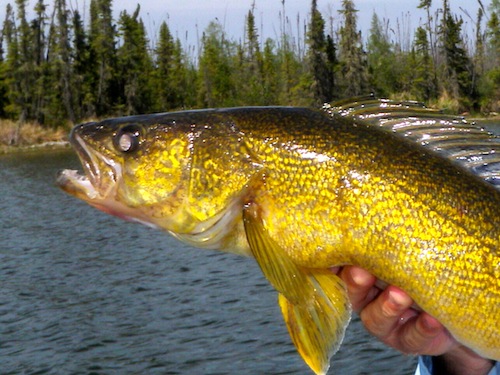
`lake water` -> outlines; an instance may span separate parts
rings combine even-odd
[[[70,150],[0,156],[0,374],[249,374],[311,374],[291,343],[276,302],[276,294],[264,278],[253,260],[229,254],[189,248],[163,233],[108,216],[65,194],[54,186],[55,173],[62,168],[79,168],[79,162]],[[359,321],[354,318],[342,347],[332,361],[331,374],[413,374],[416,359],[399,354],[367,335]]]

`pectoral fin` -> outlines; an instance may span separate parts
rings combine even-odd
[[[279,303],[292,340],[301,356],[316,374],[325,374],[329,367],[329,361],[331,357],[338,349],[341,343],[351,315],[351,310],[344,284],[336,275],[320,270],[310,270],[297,266],[280,246],[270,237],[258,215],[248,210],[244,212],[244,220],[247,237],[253,254],[266,277],[279,292]]]

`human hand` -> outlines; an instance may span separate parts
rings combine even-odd
[[[402,290],[394,286],[389,286],[383,290],[376,287],[377,278],[359,267],[347,266],[340,269],[333,270],[344,280],[354,311],[358,312],[363,323],[368,331],[387,345],[407,354],[434,356],[435,373],[444,374],[454,374],[483,375],[488,373],[493,366],[493,361],[483,358],[457,342],[441,323],[425,312],[419,311],[413,308],[413,300]]]

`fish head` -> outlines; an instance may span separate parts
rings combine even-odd
[[[76,171],[68,170],[62,171],[58,178],[58,183],[61,188],[72,195],[107,213],[132,221],[138,221],[148,225],[164,227],[171,230],[180,230],[188,225],[184,222],[190,219],[185,206],[189,182],[192,141],[192,133],[189,128],[173,121],[159,123],[143,122],[140,117],[132,118],[121,120],[109,120],[78,125],[70,133],[70,142],[77,153],[83,166],[83,175]]]
[[[156,115],[133,116],[77,125],[70,134],[70,142],[80,158],[83,168],[83,174],[73,170],[63,170],[56,181],[62,189],[102,211],[130,221],[134,221],[166,230],[175,235],[192,234],[199,237],[215,236],[211,228],[217,225],[220,229],[227,223],[228,211],[235,210],[235,205],[240,204],[242,192],[251,175],[255,172],[253,163],[233,123],[224,116],[201,111],[193,111]]]

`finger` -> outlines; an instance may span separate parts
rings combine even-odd
[[[351,303],[354,311],[358,312],[362,310],[367,304],[373,300],[380,290],[374,287],[377,279],[373,275],[361,268],[353,266],[346,266],[341,271],[340,276],[345,282]]]
[[[419,313],[411,309],[413,302],[411,298],[403,291],[393,286],[389,286],[381,293],[379,297],[374,300],[370,303],[361,311],[360,316],[362,321],[369,332],[376,336],[384,342],[392,346],[395,346],[395,336],[398,330],[398,326],[404,324]]]
[[[427,313],[422,312],[417,318],[401,327],[401,333],[397,335],[400,349],[406,353],[411,354],[418,354],[438,356],[449,351],[458,344],[441,323]]]

